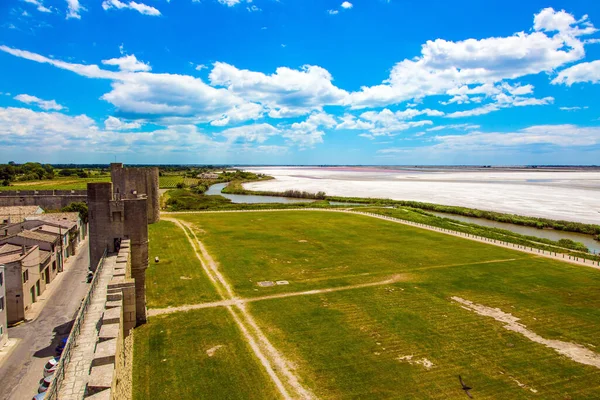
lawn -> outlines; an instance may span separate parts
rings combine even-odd
[[[90,178],[66,177],[60,177],[50,180],[29,181],[17,182],[11,183],[11,186],[0,186],[0,191],[31,190],[87,190],[87,183],[104,182],[110,182],[110,175],[105,176],[98,176]]]
[[[176,400],[197,399],[218,400],[273,399],[277,397],[275,388],[248,347],[239,335],[233,322],[229,319],[227,310],[221,308],[187,312],[152,318],[150,323],[135,330],[134,345],[133,400],[160,399],[171,399]]]
[[[225,273],[239,294],[249,297],[288,291],[306,290],[383,280],[394,274],[405,272],[422,267],[471,263],[492,260],[530,257],[525,254],[395,223],[379,221],[369,217],[327,212],[286,211],[273,213],[258,212],[252,213],[181,214],[177,217],[194,225],[199,239],[203,241],[212,255],[220,262]],[[289,280],[291,285],[257,289],[256,281]]]
[[[381,281],[392,276],[400,276],[398,282],[369,287],[283,298],[261,299],[246,304],[246,308],[274,346],[290,361],[301,384],[320,399],[444,399],[467,398],[459,386],[458,375],[462,375],[476,399],[595,399],[600,388],[600,369],[579,363],[519,333],[504,328],[504,323],[463,308],[450,297],[456,296],[510,313],[530,330],[544,338],[580,344],[597,353],[600,345],[600,270],[576,266],[494,246],[364,216],[325,212],[286,211],[247,213],[182,214],[176,217],[190,224],[240,298],[247,298]],[[253,374],[263,374],[263,369],[252,357],[243,355],[228,366],[235,377],[224,377],[210,369],[195,367],[205,365],[204,336],[211,339],[198,325],[223,329],[223,339],[243,340],[223,307],[151,318],[147,325],[136,331],[135,385],[136,398],[164,398],[164,392],[179,398],[192,398],[190,390],[178,376],[193,371],[209,386],[223,378],[223,388],[235,384],[244,399],[254,392],[258,398],[271,399],[274,393],[255,392],[254,380],[237,379],[240,369]],[[182,231],[173,224],[163,222],[151,226],[151,260],[157,242],[169,242],[159,264],[150,265],[147,281],[149,306],[156,307],[212,301],[217,298]],[[174,376],[146,367],[173,358]],[[289,280],[289,286],[258,287],[257,281]],[[195,387],[193,393],[200,398],[213,398],[210,386]],[[173,260],[173,265],[163,269],[162,258]],[[180,276],[192,276],[193,270],[198,273],[193,280],[181,280]],[[182,285],[193,283],[204,290]]]
[[[158,223],[149,225],[149,254],[150,262],[146,274],[147,304],[149,308],[161,308],[178,305],[198,303],[217,300],[218,298],[215,290],[202,270],[192,248],[182,231],[173,222],[162,221]],[[153,261],[158,255],[159,263]]]

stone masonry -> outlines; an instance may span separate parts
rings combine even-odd
[[[135,280],[136,296],[136,315],[138,325],[146,322],[145,271],[148,266],[148,253],[147,198],[142,194],[136,194],[136,198],[121,198],[118,193],[114,192],[112,183],[88,183],[90,266],[96,266],[106,248],[109,254],[118,252],[123,240],[129,240],[131,247],[131,277]]]
[[[159,188],[159,172],[157,167],[137,168],[124,168],[122,163],[111,163],[111,179],[114,189],[114,193],[124,199],[133,199],[140,194],[145,194],[147,198],[148,210],[148,223],[151,224],[159,221],[160,217]]]

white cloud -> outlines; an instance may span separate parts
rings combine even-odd
[[[392,136],[396,133],[416,127],[420,127],[434,124],[429,120],[407,121],[419,115],[436,116],[444,116],[442,112],[430,109],[418,110],[412,108],[402,111],[393,112],[387,108],[381,111],[370,111],[362,113],[360,117],[363,121],[367,121],[374,126],[369,130],[369,134],[363,134],[362,136],[371,138],[384,135],[388,136]]]
[[[344,129],[349,130],[369,130],[374,128],[376,126],[371,122],[369,122],[358,119],[352,114],[346,114],[340,118],[343,121],[336,126],[336,130],[340,130]]]
[[[341,5],[341,7],[345,9],[349,9],[353,8],[353,4],[347,1],[344,1]]]
[[[561,71],[556,78],[552,80],[552,84],[563,84],[570,86],[576,83],[581,83],[585,82],[596,83],[600,83],[600,59],[595,61],[581,63],[568,68]]]
[[[337,123],[333,116],[322,112],[318,112],[310,115],[305,121],[298,123],[294,123],[288,128],[283,131],[283,137],[287,138],[290,142],[295,144],[302,148],[309,148],[313,147],[317,144],[323,142],[323,137],[326,133],[320,128],[333,128]]]
[[[226,129],[218,135],[225,137],[229,143],[234,142],[240,139],[247,142],[254,142],[263,143],[270,137],[279,134],[280,130],[267,123],[260,124],[255,124]]]
[[[200,71],[204,69],[208,69],[208,67],[206,65],[202,64],[198,64],[197,66],[196,64],[195,70]]]
[[[339,11],[337,10],[333,10],[329,9],[331,10],[327,10],[327,13],[330,15],[335,15],[339,14]]]
[[[488,151],[496,154],[505,149],[522,149],[532,145],[562,148],[576,147],[585,148],[592,146],[600,145],[600,127],[583,127],[575,125],[566,124],[562,125],[543,125],[533,126],[512,132],[489,132],[473,131],[466,134],[437,136],[430,139],[432,145],[414,148],[406,148],[398,147],[379,150],[379,154],[394,154],[422,152],[428,154],[432,154],[436,152],[448,152],[452,153],[461,152]]]
[[[159,10],[154,7],[142,3],[138,3],[134,1],[130,1],[126,3],[119,0],[104,0],[101,7],[105,10],[116,9],[128,9],[135,10],[144,15],[155,16],[160,16],[161,14]]]
[[[426,129],[427,132],[446,130],[468,130],[479,129],[481,125],[469,124],[450,124],[452,125],[447,125],[437,126],[430,128]]]
[[[143,132],[119,132],[100,128],[94,120],[85,115],[71,116],[56,112],[38,112],[24,108],[0,108],[0,142],[4,148],[12,148],[46,154],[56,152],[64,152],[75,153],[80,149],[94,148],[96,153],[102,153],[129,152],[133,154],[147,153],[151,155],[162,154],[173,152],[207,152],[223,151],[227,149],[227,142],[218,142],[206,135],[193,125],[175,125],[153,131]]]
[[[255,5],[251,5],[247,7],[247,10],[250,12],[255,12],[262,11],[262,9],[261,9]]]
[[[232,7],[240,3],[242,1],[240,0],[218,0],[219,3],[225,5],[229,7]]]
[[[581,36],[593,33],[595,29],[585,17],[578,21],[568,13],[547,8],[534,16],[534,31],[530,33],[519,32],[507,37],[496,37],[481,39],[471,39],[455,42],[439,39],[428,41],[422,46],[421,56],[411,59],[405,59],[394,66],[388,79],[380,85],[364,87],[360,91],[351,94],[348,104],[355,108],[382,106],[434,95],[441,95],[465,85],[477,85],[494,84],[507,79],[515,79],[528,75],[544,72],[550,73],[560,67],[583,58],[585,53]],[[453,102],[459,102],[460,97]]]
[[[22,0],[25,2],[36,6],[36,9],[41,12],[47,13],[51,13],[52,11],[43,4],[43,0]]]
[[[483,105],[483,106],[472,109],[450,113],[445,116],[448,118],[456,118],[469,117],[483,115],[506,108],[529,106],[544,105],[552,104],[554,101],[554,97],[536,98],[530,97],[512,96],[502,93],[494,97],[496,102]]]
[[[69,19],[81,19],[81,17],[80,13],[86,9],[84,8],[80,5],[79,0],[66,0],[68,8],[67,10],[67,14],[66,18]]]
[[[135,55],[127,55],[119,58],[115,58],[107,60],[102,60],[102,63],[106,65],[117,66],[122,71],[136,72],[137,71],[150,71],[151,69],[150,65],[142,62],[138,61]]]
[[[14,99],[27,104],[34,104],[41,108],[45,110],[61,110],[65,108],[54,100],[47,101],[31,95],[25,94],[20,94],[16,96],[15,95]]]
[[[342,104],[348,92],[338,88],[332,84],[332,78],[328,71],[320,67],[307,65],[298,70],[282,67],[278,68],[274,74],[268,75],[263,73],[239,69],[226,63],[216,62],[208,78],[212,85],[224,86],[231,92],[249,101],[261,103],[271,111],[269,115],[274,118],[280,117],[281,113],[287,116],[302,115],[311,110],[320,110],[324,104]]]
[[[572,107],[559,107],[560,110],[565,111],[578,111],[584,109],[588,109],[588,106],[584,106],[582,107],[578,106],[574,106]]]
[[[264,112],[260,105],[252,104],[224,89],[215,88],[208,85],[200,79],[191,76],[161,73],[157,74],[146,72],[112,71],[104,70],[95,65],[74,64],[48,58],[31,52],[0,46],[0,50],[19,57],[42,63],[47,63],[59,68],[71,71],[85,77],[111,80],[112,90],[101,97],[115,106],[121,111],[136,114],[141,114],[145,117],[154,115],[158,118],[175,117],[183,117],[194,119],[193,123],[208,122],[223,116],[229,116],[233,119],[242,117],[249,118],[257,118]],[[178,123],[184,122],[179,119]]]
[[[497,132],[474,132],[463,135],[451,135],[435,137],[439,142],[438,147],[449,148],[447,149],[486,148],[516,147],[528,145],[551,145],[563,147],[580,146],[590,146],[600,144],[600,127],[581,127],[574,125],[566,124],[564,125],[544,125],[534,126],[514,132],[503,133]]]
[[[128,123],[118,118],[110,116],[104,121],[105,128],[108,130],[113,130],[117,131],[126,130],[137,129],[141,127],[141,123],[135,122]]]

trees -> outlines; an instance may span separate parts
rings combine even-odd
[[[60,210],[63,212],[79,212],[80,220],[81,218],[82,222],[87,223],[88,221],[88,207],[86,203],[84,202],[74,202],[65,207],[64,207]]]

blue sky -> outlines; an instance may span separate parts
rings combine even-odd
[[[353,0],[3,0],[0,11],[0,161],[77,162],[176,163],[309,164],[600,164],[600,31],[600,2],[588,0],[550,1],[481,1]]]

